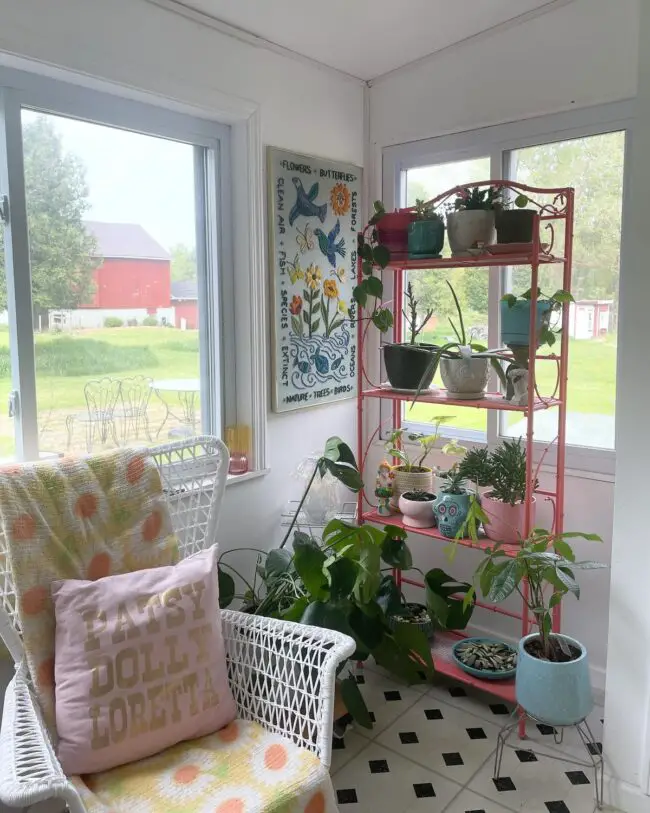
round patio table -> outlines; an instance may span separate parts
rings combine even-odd
[[[150,386],[165,407],[165,416],[157,432],[157,438],[170,416],[179,421],[194,432],[196,427],[196,405],[197,395],[200,391],[200,382],[198,378],[192,379],[164,379],[151,381]],[[161,393],[175,393],[180,411],[180,415],[173,410]]]

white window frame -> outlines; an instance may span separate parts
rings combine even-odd
[[[231,117],[233,127],[173,103],[137,92],[137,99],[125,97],[123,89],[101,83],[101,89],[79,86],[76,75],[64,76],[65,81],[9,67],[0,67],[0,193],[10,197],[11,220],[6,232],[7,297],[10,316],[10,341],[13,383],[22,400],[16,420],[16,456],[20,459],[36,458],[38,439],[35,379],[29,255],[23,175],[21,109],[27,108],[186,143],[195,146],[195,194],[197,218],[197,255],[199,259],[201,412],[204,417],[203,431],[221,436],[226,424],[245,423],[252,427],[251,475],[265,471],[266,385],[262,367],[252,359],[255,337],[249,342],[235,342],[235,325],[239,319],[264,327],[263,303],[261,297],[249,296],[257,287],[251,278],[264,273],[256,264],[261,261],[261,246],[249,241],[248,271],[243,292],[234,275],[233,227],[232,206],[245,213],[247,221],[259,225],[261,217],[262,184],[249,181],[260,162],[259,117],[255,108],[243,111],[241,117]],[[232,169],[250,182],[234,194],[231,182]],[[174,206],[174,189],[169,189],[169,205]],[[231,153],[231,133],[236,154]],[[13,274],[12,260],[19,273]]]
[[[429,165],[474,159],[489,156],[492,180],[506,177],[506,162],[511,151],[569,139],[599,135],[623,130],[626,134],[625,161],[623,184],[624,192],[623,209],[625,218],[628,183],[628,157],[633,117],[633,101],[625,101],[564,112],[409,143],[390,146],[383,149],[382,197],[387,211],[403,205],[405,189],[404,178],[407,170]],[[612,479],[615,467],[615,450],[583,447],[567,444],[567,469],[590,476]],[[488,342],[490,346],[498,346],[498,303],[506,271],[504,267],[488,270],[489,282],[488,307],[490,316]],[[445,427],[443,431],[472,445],[486,443],[492,447],[499,439],[499,412],[490,409],[487,413],[487,434],[485,439],[477,437],[478,433],[470,430],[455,430]],[[428,429],[427,425],[408,423],[417,431]],[[547,444],[535,443],[536,454],[540,454]],[[555,457],[550,453],[545,461],[552,466]],[[621,264],[619,287],[623,283],[623,268]],[[391,298],[390,283],[385,297]],[[382,411],[382,419],[389,417]]]

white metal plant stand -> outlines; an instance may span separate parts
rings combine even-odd
[[[259,723],[269,731],[287,736],[298,745],[315,753],[326,768],[330,765],[335,680],[337,665],[354,652],[352,638],[330,630],[230,611],[222,611],[223,629],[230,684],[236,701],[239,717]],[[15,660],[16,672],[6,691],[0,738],[0,801],[9,806],[25,807],[50,798],[62,798],[72,813],[87,813],[78,793],[61,768],[33,693],[23,651],[12,576],[7,565],[4,538],[0,532],[0,635]],[[226,482],[229,454],[224,444],[215,437],[199,436],[149,449],[159,467],[183,558],[211,545],[215,541],[218,516]]]

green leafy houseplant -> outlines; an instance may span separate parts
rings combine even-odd
[[[487,447],[477,447],[467,451],[464,457],[458,465],[458,469],[463,479],[482,487],[490,485],[491,479],[490,453]]]
[[[546,294],[537,288],[537,302],[547,304],[542,317],[538,337],[539,344],[551,347],[555,344],[557,334],[561,332],[561,324],[557,318],[561,311],[564,304],[576,301],[571,293],[560,288],[551,295]],[[519,296],[509,293],[502,296],[501,301],[510,310],[522,303],[530,303],[532,296],[532,288],[530,288]],[[528,367],[529,348],[527,340],[525,345],[512,347],[516,363],[526,368]],[[555,316],[555,323],[552,322]]]
[[[478,186],[473,188],[464,190],[457,195],[453,204],[454,211],[489,210],[495,210],[501,207],[502,192],[501,188],[489,187],[482,189]]]
[[[526,451],[520,438],[510,440],[505,439],[489,456],[489,484],[493,487],[489,496],[493,499],[513,505],[520,503],[525,499],[526,487]]]
[[[418,301],[415,297],[410,279],[407,284],[406,293],[406,308],[402,310],[403,315],[410,332],[410,344],[415,345],[417,336],[424,328],[432,316],[434,312],[433,308],[428,309],[418,325]]]
[[[391,456],[401,461],[397,469],[407,472],[416,472],[431,471],[428,467],[423,466],[424,461],[433,449],[440,436],[439,431],[440,425],[451,419],[446,416],[439,416],[432,419],[435,426],[434,432],[427,435],[422,433],[410,432],[405,427],[392,430],[385,444],[385,450]],[[405,439],[419,445],[419,450],[411,452],[404,441]]]
[[[577,561],[569,540],[577,538],[593,541],[602,541],[598,535],[579,532],[555,533],[536,527],[522,544],[514,557],[508,556],[499,542],[486,551],[486,555],[479,565],[474,575],[474,585],[464,598],[468,606],[475,596],[477,587],[489,602],[500,603],[516,592],[521,596],[538,627],[538,635],[534,649],[535,657],[554,662],[564,662],[573,658],[572,653],[564,640],[552,634],[552,611],[570,592],[579,600],[580,588],[575,575],[576,571],[606,568],[604,564],[593,561]],[[528,583],[528,591],[523,590],[524,581]]]
[[[421,199],[416,199],[415,206],[415,215],[418,220],[438,220],[443,222],[443,217],[435,211],[436,205],[430,201],[426,202]]]
[[[383,294],[383,284],[379,276],[375,276],[375,268],[383,269],[387,267],[390,261],[390,252],[388,248],[379,242],[379,235],[376,226],[386,213],[383,203],[377,200],[374,204],[374,212],[368,223],[370,230],[369,235],[366,229],[357,234],[358,251],[362,261],[362,271],[363,279],[353,290],[353,297],[360,307],[366,307],[369,297],[374,298],[374,308],[370,317],[374,325],[382,332],[388,331],[393,326],[393,316],[390,309],[382,306],[381,301]]]

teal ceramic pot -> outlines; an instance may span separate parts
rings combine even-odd
[[[526,642],[535,637],[536,632],[521,639],[519,645],[518,662],[516,676],[516,698],[519,705],[533,717],[541,722],[557,726],[572,725],[586,718],[593,708],[593,699],[589,673],[587,651],[582,644],[566,635],[557,635],[579,650],[582,654],[575,660],[564,663],[557,663],[541,660],[530,655],[525,648]]]
[[[501,301],[500,306],[501,330],[501,339],[503,344],[507,346],[529,346],[530,302],[525,300],[518,300],[511,308],[506,301]],[[536,332],[538,337],[544,323],[549,321],[550,317],[551,303],[547,301],[537,301]]]
[[[470,505],[471,495],[465,491],[460,494],[450,494],[440,491],[436,502],[433,506],[433,511],[436,517],[438,528],[441,534],[447,538],[454,538],[463,524],[467,516]]]
[[[408,229],[408,254],[410,259],[431,258],[439,258],[444,244],[444,235],[445,229],[444,222],[437,218],[435,219],[417,220],[410,223]]]

